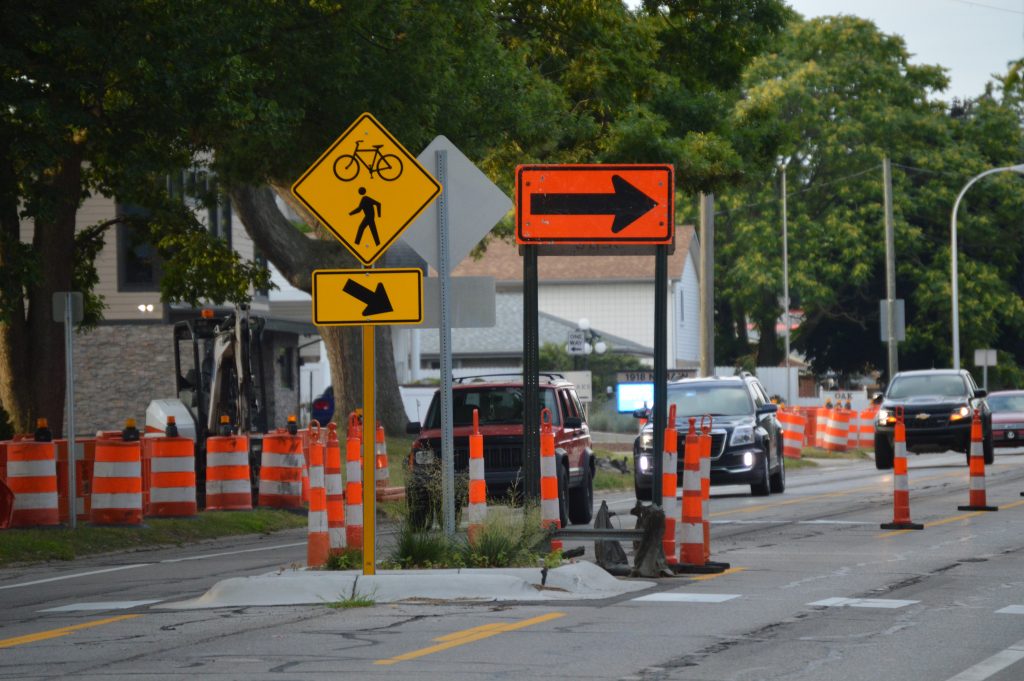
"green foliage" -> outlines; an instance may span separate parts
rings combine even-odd
[[[546,343],[539,350],[539,366],[541,371],[557,372],[579,370],[586,366],[592,373],[592,392],[599,399],[606,394],[606,388],[616,383],[616,372],[638,370],[646,368],[642,361],[634,356],[615,353],[613,347],[603,354],[594,353],[584,358],[569,355],[564,346],[552,343]]]
[[[454,540],[449,539],[442,531],[428,530],[418,530],[408,523],[402,523],[397,536],[397,541],[390,558],[392,563],[400,569],[423,568],[463,567],[457,545]]]
[[[361,549],[348,549],[340,553],[331,553],[323,566],[325,570],[341,571],[346,570],[361,569],[363,565],[363,555]]]
[[[1,403],[0,405],[0,441],[10,440],[15,433],[15,430],[10,422],[9,415]]]
[[[492,504],[488,507],[486,519],[479,529],[462,548],[463,558],[467,565],[473,567],[520,567],[536,565],[539,557],[538,548],[544,543],[548,532],[542,527],[539,508],[534,504],[521,508]]]

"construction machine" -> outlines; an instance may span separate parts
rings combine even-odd
[[[258,473],[262,447],[262,436],[267,430],[267,423],[262,336],[265,319],[249,315],[248,306],[240,306],[232,313],[216,317],[213,310],[203,310],[201,317],[178,322],[174,324],[175,398],[153,400],[146,410],[146,431],[150,433],[166,433],[168,423],[175,423],[180,436],[194,438],[198,501],[201,508],[205,506],[206,440],[211,435],[239,434],[248,436],[250,463],[254,495],[258,487]]]

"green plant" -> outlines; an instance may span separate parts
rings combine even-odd
[[[371,607],[376,604],[374,599],[370,596],[357,594],[356,591],[358,580],[353,582],[351,593],[347,596],[339,598],[339,600],[326,603],[327,607],[334,609],[343,609],[367,607]]]
[[[485,521],[473,537],[463,548],[466,564],[476,567],[511,567],[536,565],[539,555],[537,549],[545,541],[547,533],[541,526],[539,508],[535,505],[529,505],[521,509],[498,505],[489,507]]]
[[[443,532],[431,530],[419,530],[410,523],[404,521],[400,526],[396,544],[391,556],[392,563],[403,569],[416,568],[459,567],[458,551],[453,541],[446,537]]]
[[[362,567],[363,556],[361,549],[347,549],[339,554],[331,554],[324,565],[324,569],[329,570],[345,570],[358,569]]]

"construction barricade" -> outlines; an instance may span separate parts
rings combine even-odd
[[[958,506],[958,510],[971,511],[997,511],[999,507],[987,505],[985,481],[985,469],[983,435],[983,430],[979,410],[974,409],[971,427],[971,436],[969,452],[969,504]]]
[[[803,446],[804,438],[804,431],[806,419],[799,412],[783,409],[778,411],[778,419],[783,429],[783,455],[793,458],[800,458]]]
[[[359,415],[353,413],[349,415],[346,448],[346,464],[345,468],[346,480],[345,494],[346,504],[345,512],[346,518],[346,538],[348,547],[361,549],[363,545],[363,506],[361,452],[362,427]]]
[[[554,442],[554,433],[551,412],[545,407],[541,412],[540,456],[541,523],[543,528],[556,530],[561,527],[560,516],[559,484]],[[560,540],[551,540],[551,551],[561,550],[563,545]]]
[[[346,551],[347,541],[345,525],[344,492],[344,485],[342,473],[342,461],[340,445],[337,435],[337,426],[332,421],[327,428],[328,432],[325,448],[324,474],[325,480],[329,545],[329,554],[338,556]]]
[[[141,442],[105,438],[97,440],[96,444],[92,486],[90,520],[94,525],[138,525],[142,523],[143,514],[142,479],[142,451]]]
[[[857,447],[862,449],[873,450],[874,446],[874,420],[878,410],[878,406],[876,406],[863,410],[859,414],[858,440]]]
[[[307,563],[308,567],[319,567],[326,563],[330,549],[327,510],[327,500],[324,473],[324,445],[320,438],[319,427],[311,430],[311,438],[309,451],[310,461],[309,470],[310,492],[308,518]]]
[[[892,522],[880,524],[881,529],[906,530],[923,530],[923,525],[912,522],[910,517],[909,502],[909,491],[905,425],[903,407],[897,407],[895,411],[893,458],[894,510]]]
[[[149,501],[144,514],[151,517],[191,517],[197,514],[197,500],[194,443],[190,438],[180,437],[155,437],[144,440],[149,456]]]
[[[825,428],[824,447],[827,451],[837,453],[847,451],[849,422],[850,413],[842,409],[834,409],[830,411]]]
[[[826,432],[830,416],[833,410],[830,408],[820,407],[816,409],[816,426],[813,445],[815,448],[825,449],[826,437]]]
[[[469,474],[467,519],[468,525],[467,532],[470,543],[474,543],[478,534],[481,530],[487,514],[485,468],[483,449],[483,437],[479,429],[479,409],[473,409],[473,430],[469,437]]]
[[[669,408],[668,418],[665,429],[662,462],[662,497],[661,502],[665,517],[665,524],[663,540],[663,549],[667,563],[672,564],[677,562],[676,551],[676,517],[680,514],[676,503],[677,499],[678,434],[676,430],[676,405],[672,404]]]
[[[719,573],[729,568],[729,563],[710,562],[710,537],[708,517],[709,508],[711,436],[711,418],[705,415],[697,428],[695,417],[689,419],[689,428],[685,439],[682,507],[682,537],[678,563],[669,566],[675,573]]]
[[[284,431],[264,435],[259,476],[259,488],[258,505],[264,507],[291,510],[302,510],[303,470],[306,462],[303,450],[303,437]]]
[[[382,425],[378,420],[375,433],[375,488],[382,488],[387,487],[389,483],[389,468],[385,435],[385,431]]]
[[[206,469],[206,510],[252,510],[252,503],[249,457],[249,442],[247,436],[224,435],[208,437],[207,442]]]
[[[7,468],[6,483],[14,497],[10,526],[16,528],[56,525],[60,524],[57,473],[57,448],[54,442],[37,442],[30,440],[8,442],[7,447]]]

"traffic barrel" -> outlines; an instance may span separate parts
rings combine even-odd
[[[91,522],[96,525],[138,525],[142,523],[143,511],[142,453],[139,439],[118,440],[112,439],[97,439],[92,485],[91,506]],[[135,437],[126,427],[128,438]]]
[[[479,429],[479,409],[473,409],[473,430],[469,437],[469,479],[467,520],[468,524],[467,532],[470,543],[474,543],[478,534],[482,528],[487,515],[485,469],[483,446],[483,437]]]
[[[800,458],[802,452],[804,437],[804,431],[806,419],[798,412],[783,409],[778,411],[778,419],[783,428],[783,455],[792,458]]]
[[[337,434],[337,425],[332,421],[327,428],[328,433],[325,448],[325,460],[324,465],[327,508],[327,513],[330,554],[337,555],[344,553],[347,546],[347,542],[345,526],[344,491],[342,468],[341,449]]]
[[[985,480],[985,469],[983,435],[983,430],[979,410],[974,409],[971,427],[971,435],[969,461],[969,504],[958,506],[958,510],[973,511],[998,511],[998,506],[987,506]]]
[[[327,502],[324,473],[324,445],[320,437],[319,428],[311,429],[309,474],[310,486],[308,520],[307,563],[308,567],[320,567],[327,561],[330,549],[327,512]]]
[[[878,408],[877,406],[873,406],[860,412],[859,417],[858,438],[857,447],[864,449],[873,449],[874,443],[874,421]]]
[[[264,507],[291,510],[302,510],[302,480],[305,461],[303,450],[303,438],[297,434],[292,434],[286,431],[266,434],[263,439],[259,477],[259,506]]]
[[[149,504],[146,508],[146,515],[153,517],[190,517],[197,515],[196,477],[195,468],[194,443],[190,438],[176,437],[158,437],[146,439],[150,454]]]
[[[361,452],[362,429],[359,415],[352,413],[349,417],[346,447],[346,486],[345,491],[346,507],[345,512],[347,521],[346,530],[347,546],[354,548],[362,548],[363,532],[363,506]]]
[[[895,407],[895,418],[893,458],[894,510],[893,522],[880,524],[881,529],[912,530],[918,530],[923,529],[923,525],[912,522],[910,518],[908,472],[906,449],[906,435],[904,419],[904,412],[902,407]]]
[[[56,444],[51,441],[22,440],[7,443],[8,460],[7,467],[7,484],[14,496],[10,526],[16,528],[60,525],[57,473],[57,455]]]
[[[832,452],[846,452],[848,443],[848,434],[850,413],[843,409],[832,409],[825,427],[825,450]]]
[[[708,563],[710,556],[710,469],[712,436],[711,438],[712,418],[708,415],[701,417],[699,440],[701,487],[704,562]]]
[[[696,419],[691,417],[689,421],[689,428],[685,437],[682,503],[682,542],[680,547],[678,563],[699,567],[705,564],[704,550],[700,461],[700,445],[696,429]]]
[[[249,456],[249,438],[241,435],[219,435],[207,438],[206,491],[206,510],[252,510]]]
[[[546,407],[541,410],[540,453],[541,513],[541,523],[543,528],[556,530],[560,528],[560,508],[558,474],[554,442],[554,432],[551,413]],[[561,540],[551,540],[551,551],[561,550],[563,546]]]
[[[378,420],[375,435],[375,486],[378,488],[387,487],[389,483],[389,468],[385,435],[385,431],[382,424]]]
[[[675,424],[676,418],[676,404],[671,404],[669,410],[668,418],[664,433],[664,449],[662,457],[662,497],[661,502],[665,515],[665,524],[663,540],[663,549],[667,564],[677,563],[676,552],[676,517],[679,511],[676,503],[678,446],[678,435]]]

